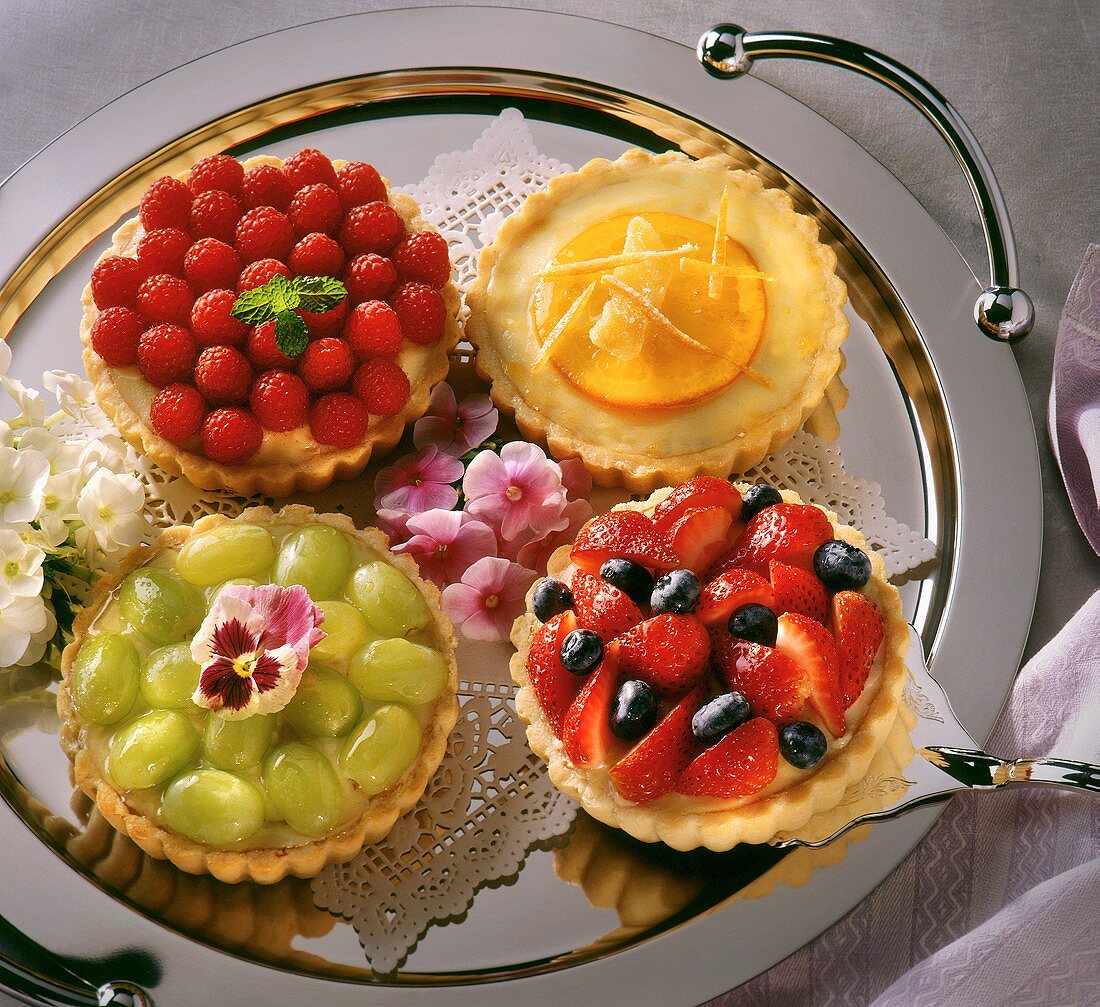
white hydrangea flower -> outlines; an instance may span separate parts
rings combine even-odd
[[[0,524],[8,525],[33,521],[41,510],[45,485],[50,473],[49,461],[42,453],[30,450],[20,450],[10,447],[0,447]]]
[[[143,512],[145,498],[143,486],[135,477],[125,474],[118,474],[103,467],[94,473],[80,492],[77,505],[79,516],[104,552],[137,546],[144,538],[145,520]]]
[[[122,474],[133,469],[128,457],[126,442],[116,435],[104,433],[96,440],[88,443],[82,449],[79,464],[86,477],[90,478],[93,474],[102,469],[106,469],[116,474]]]
[[[8,667],[24,662],[32,639],[45,631],[49,623],[49,615],[46,604],[40,596],[28,597],[15,596],[5,604],[0,604],[0,667]]]
[[[12,353],[10,345],[4,340],[0,340],[0,370],[0,376],[5,376],[9,370],[12,360]]]
[[[11,528],[0,528],[0,603],[15,597],[33,597],[41,594],[43,583],[42,565],[45,558],[43,550],[26,542],[20,534]]]
[[[0,420],[0,447],[10,447],[14,446],[14,432],[8,422]]]
[[[72,418],[97,426],[106,425],[106,418],[99,407],[94,397],[93,384],[76,374],[60,370],[54,370],[43,373],[43,386],[55,396],[62,411]]]
[[[82,473],[78,467],[51,475],[45,486],[42,507],[38,519],[43,536],[51,549],[66,542],[70,532],[67,522],[79,519],[77,501],[82,480]]]
[[[24,431],[20,438],[19,445],[20,451],[32,450],[43,454],[50,463],[50,471],[55,474],[71,470],[79,466],[82,450],[80,446],[62,439],[44,427],[34,427]]]
[[[50,642],[54,637],[57,631],[57,619],[50,605],[44,605],[46,623],[42,629],[32,634],[22,657],[15,663],[19,666],[28,666],[33,665],[41,661]]]

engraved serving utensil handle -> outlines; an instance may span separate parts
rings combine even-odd
[[[1020,758],[1012,760],[998,759],[978,750],[963,749],[946,746],[927,746],[919,754],[969,789],[992,789],[1023,785],[1045,785],[1100,793],[1100,766],[1056,758]]]
[[[990,165],[974,134],[948,101],[929,82],[905,66],[883,54],[850,41],[829,36],[790,32],[751,33],[734,24],[719,24],[703,35],[697,46],[698,59],[709,74],[726,80],[747,73],[755,60],[783,57],[838,65],[880,82],[912,103],[938,130],[966,175],[982,221],[989,256],[990,282],[975,301],[974,320],[984,334],[998,342],[1013,343],[1023,338],[1033,329],[1034,311],[1032,299],[1018,287],[1018,261],[1016,245],[1003,195]]]

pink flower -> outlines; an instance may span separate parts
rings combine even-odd
[[[452,484],[463,477],[463,465],[458,459],[442,452],[434,444],[400,459],[394,465],[378,471],[375,482],[375,510],[398,509],[413,515],[434,509],[452,509],[458,499],[458,492]]]
[[[303,586],[284,588],[274,585],[255,587],[232,585],[219,592],[190,646],[192,657],[202,671],[192,700],[227,720],[243,719],[258,713],[272,713],[283,709],[293,697],[308,662],[310,648],[326,637],[320,629],[324,614],[314,605]]]
[[[592,515],[592,508],[586,499],[578,499],[570,502],[562,509],[562,518],[567,522],[564,528],[547,534],[539,539],[532,538],[522,543],[515,553],[514,559],[524,566],[537,570],[544,570],[551,555],[558,547],[574,538],[584,523]]]
[[[410,518],[409,514],[403,510],[382,508],[376,512],[376,525],[388,536],[391,547],[405,540],[408,536],[407,524]]]
[[[502,558],[486,557],[477,561],[463,574],[461,582],[450,585],[443,590],[443,609],[465,637],[477,640],[503,640],[508,638],[512,624],[524,609],[526,592],[537,576],[533,571]]]
[[[471,395],[458,404],[453,390],[448,383],[442,382],[433,389],[427,414],[415,423],[413,439],[416,448],[423,448],[433,444],[445,453],[458,457],[481,444],[496,431],[499,415],[487,394]]]
[[[562,483],[569,497],[574,500],[587,500],[592,490],[593,482],[590,474],[580,458],[574,457],[559,462]]]
[[[395,546],[393,551],[412,555],[420,567],[421,572],[442,588],[447,583],[459,580],[468,567],[484,557],[495,557],[497,549],[496,535],[491,528],[462,511],[446,510],[432,510],[409,518],[407,523],[408,541]]]
[[[560,530],[565,524],[560,515],[565,501],[559,466],[548,458],[540,448],[528,443],[516,441],[504,445],[499,455],[489,450],[479,453],[468,464],[463,482],[463,491],[467,499],[466,510],[498,531],[500,538],[506,542],[513,540],[527,529],[539,538],[552,530]]]

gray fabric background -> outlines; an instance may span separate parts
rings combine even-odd
[[[1100,119],[1097,115],[1100,4],[1086,0],[924,0],[916,5],[865,0],[742,0],[732,3],[662,0],[546,1],[514,5],[580,13],[634,26],[692,45],[703,30],[721,20],[735,20],[751,29],[791,28],[846,36],[887,52],[933,81],[967,119],[990,157],[1004,189],[1021,249],[1022,284],[1035,298],[1038,319],[1034,334],[1015,351],[1028,389],[1042,455],[1046,505],[1044,557],[1037,610],[1028,645],[1028,657],[1052,637],[1100,582],[1100,567],[1075,522],[1049,448],[1044,422],[1059,311],[1089,241],[1100,241],[1100,219],[1096,189],[1100,166]],[[196,56],[264,32],[327,16],[401,4],[343,0],[221,0],[0,0],[0,179],[60,132],[119,94]],[[970,194],[952,158],[917,112],[869,82],[831,68],[776,61],[755,71],[825,115],[868,148],[909,186],[983,275],[985,254]]]

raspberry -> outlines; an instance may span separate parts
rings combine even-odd
[[[91,344],[95,352],[109,365],[122,366],[133,364],[137,360],[138,342],[148,323],[138,312],[126,307],[108,307],[100,313],[93,324],[91,331]]]
[[[385,257],[372,253],[356,256],[348,265],[344,277],[344,283],[353,304],[369,300],[384,300],[397,283],[397,273],[391,261]]]
[[[215,404],[229,404],[242,403],[247,400],[253,377],[252,367],[240,351],[230,346],[209,346],[200,353],[194,372],[194,383],[206,400]]]
[[[239,464],[248,460],[260,447],[263,436],[263,430],[256,418],[245,408],[228,406],[215,409],[206,416],[201,429],[202,448],[207,457],[222,464]]]
[[[402,331],[396,312],[382,300],[365,301],[354,308],[345,326],[344,335],[356,356],[363,361],[376,357],[393,358],[398,354],[402,340]]]
[[[273,431],[282,432],[294,429],[305,424],[308,417],[310,400],[309,393],[304,383],[299,377],[282,370],[269,370],[259,376],[253,384],[249,400],[251,408],[263,426]]]
[[[262,206],[270,206],[285,212],[289,206],[294,193],[294,187],[281,168],[273,165],[260,165],[247,171],[244,176],[242,187],[242,196],[245,206],[250,209]]]
[[[290,269],[283,263],[275,259],[268,258],[259,260],[245,267],[241,273],[237,283],[237,291],[242,292],[263,286],[271,280],[274,276],[279,275],[289,280],[293,277]]]
[[[202,159],[193,166],[188,177],[187,184],[193,193],[198,194],[205,191],[214,190],[224,191],[234,196],[240,195],[245,170],[235,158],[222,154],[215,154]]]
[[[447,242],[440,234],[432,231],[421,231],[408,236],[395,247],[392,254],[392,260],[402,279],[418,281],[438,289],[445,285],[451,275],[451,264],[449,258]]]
[[[197,195],[192,204],[190,214],[190,232],[196,238],[211,237],[227,243],[233,243],[236,227],[241,215],[240,205],[234,197],[222,190],[208,190]]]
[[[313,184],[300,189],[294,197],[287,212],[289,218],[297,235],[302,236],[314,232],[333,234],[338,231],[343,219],[343,210],[339,195],[333,188],[323,184]]]
[[[137,244],[136,257],[141,272],[144,277],[160,274],[183,276],[184,257],[191,246],[191,238],[184,232],[174,228],[162,228],[144,234]]]
[[[341,167],[337,172],[337,185],[343,207],[347,210],[373,201],[385,201],[387,197],[386,187],[376,169],[370,164],[359,162],[352,162]]]
[[[139,205],[139,219],[144,231],[149,232],[164,228],[173,228],[183,230],[189,229],[189,217],[193,196],[189,188],[182,182],[170,176],[163,176],[152,183],[142,196]]]
[[[285,261],[294,243],[295,237],[293,228],[287,216],[272,207],[259,207],[245,212],[236,229],[236,247],[243,261],[250,263],[261,259],[272,258]]]
[[[249,333],[249,327],[231,314],[237,295],[230,289],[215,289],[202,294],[195,302],[190,315],[190,327],[194,338],[199,346],[226,345],[238,346],[243,343]]]
[[[344,340],[331,337],[325,337],[310,343],[300,357],[298,371],[310,391],[317,393],[332,391],[346,385],[351,376],[354,365],[354,358],[348,345]]]
[[[96,306],[101,309],[117,306],[131,307],[135,306],[137,290],[143,278],[137,259],[118,256],[107,256],[98,261],[92,272],[91,279],[92,294]]]
[[[346,298],[335,307],[325,312],[315,313],[298,309],[297,313],[306,324],[311,337],[316,338],[327,336],[340,336],[344,328],[348,310],[348,303]]]
[[[355,395],[337,392],[320,397],[314,405],[310,419],[311,432],[316,442],[343,449],[352,447],[362,442],[368,426],[368,415],[366,407]]]
[[[235,250],[229,245],[214,238],[203,238],[193,244],[184,257],[183,274],[195,293],[203,293],[215,289],[234,289],[237,283],[242,264]]]
[[[313,148],[306,148],[287,158],[282,168],[296,190],[315,184],[324,184],[335,189],[337,184],[336,173],[330,161],[323,153]]]
[[[305,235],[294,247],[288,259],[288,264],[295,275],[302,276],[327,276],[340,277],[345,263],[345,256],[339,244],[331,237],[326,234],[316,232]]]
[[[389,300],[399,319],[403,333],[410,341],[420,344],[430,344],[442,337],[446,315],[446,307],[438,291],[422,283],[408,282],[399,287]]]
[[[186,329],[170,324],[160,324],[148,329],[141,335],[138,345],[138,362],[142,375],[151,383],[159,387],[164,387],[179,381],[187,380],[191,377],[196,353],[195,341]]]
[[[175,443],[183,443],[197,436],[206,411],[206,405],[198,391],[192,385],[176,383],[163,388],[155,397],[150,405],[150,422],[155,432]]]
[[[138,310],[153,322],[168,322],[185,326],[189,320],[194,297],[189,285],[181,278],[165,274],[158,274],[145,279],[138,289],[136,301]]]
[[[393,208],[383,201],[374,201],[354,208],[347,213],[340,231],[340,240],[347,254],[352,255],[369,252],[388,253],[404,235],[404,222]]]
[[[364,403],[369,413],[381,416],[390,416],[398,412],[408,400],[410,392],[410,382],[408,377],[398,365],[391,360],[375,359],[366,362],[359,366],[352,379],[352,391]]]
[[[276,340],[276,322],[272,320],[254,327],[249,333],[246,339],[245,351],[249,359],[257,370],[264,371],[270,369],[293,370],[297,365],[297,360],[286,355],[279,349]]]

